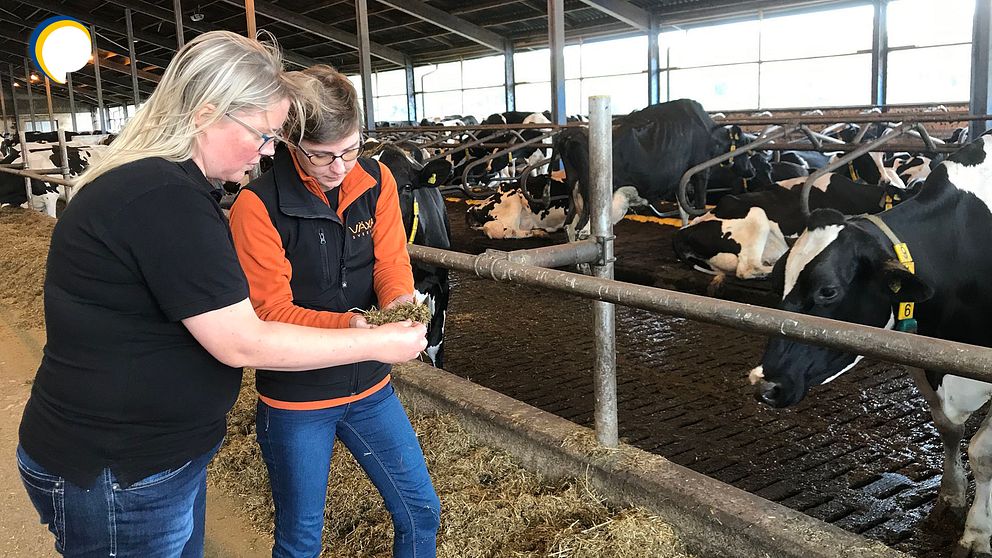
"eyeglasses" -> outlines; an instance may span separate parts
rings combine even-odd
[[[264,133],[229,113],[224,114],[245,128],[255,133],[262,139],[262,143],[258,148],[259,153],[274,142],[290,143],[280,136],[275,134],[270,134]]]
[[[331,153],[323,153],[311,154],[299,144],[293,144],[303,155],[307,157],[311,164],[315,166],[328,166],[338,159],[340,159],[344,162],[353,162],[362,154],[363,148],[361,144],[345,151],[339,155]]]

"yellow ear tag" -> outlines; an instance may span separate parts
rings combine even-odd
[[[898,293],[901,289],[901,281],[897,280],[895,280],[890,283],[890,288],[893,293]]]
[[[433,173],[432,174],[427,181],[427,183],[432,185],[436,183],[436,175],[437,174]]]
[[[897,320],[912,319],[914,314],[914,303],[910,302],[908,303],[904,302],[899,304]]]

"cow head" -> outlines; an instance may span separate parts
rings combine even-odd
[[[791,249],[775,266],[773,280],[783,293],[780,309],[876,327],[892,327],[895,323],[893,308],[899,302],[920,302],[932,297],[933,289],[893,258],[891,249],[861,227],[853,225],[839,212],[827,209],[814,211],[809,218],[806,230]],[[775,336],[769,340],[760,366],[750,372],[750,381],[757,386],[756,399],[772,407],[786,407],[800,402],[812,387],[829,382],[854,366],[862,356],[835,349],[811,345]]]
[[[392,145],[385,145],[375,157],[391,171],[397,184],[399,203],[405,227],[408,233],[413,222],[414,208],[414,199],[419,202],[421,214],[444,212],[444,201],[438,189],[449,178],[452,171],[452,164],[444,159],[438,159],[423,165],[414,160],[408,153]],[[440,246],[440,239],[427,239],[427,245]],[[443,216],[444,224],[435,222],[435,226],[446,228],[447,218]],[[447,238],[449,231],[445,230],[442,235]],[[421,223],[420,227],[426,230],[428,227]],[[422,244],[421,240],[415,243]],[[426,219],[422,216],[421,221]]]
[[[754,140],[754,135],[745,133],[738,125],[722,127],[726,134],[726,148],[725,152],[734,152],[738,149],[750,143]],[[736,175],[741,178],[748,180],[754,179],[756,171],[753,165],[751,154],[743,154],[742,156],[734,157],[728,162]]]

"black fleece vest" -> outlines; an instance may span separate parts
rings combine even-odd
[[[361,157],[358,162],[362,169],[375,179],[375,185],[345,208],[343,221],[325,202],[309,191],[299,176],[288,149],[281,147],[275,154],[273,168],[245,187],[257,195],[265,206],[292,268],[291,286],[294,305],[314,310],[344,312],[356,309],[366,310],[380,305],[373,287],[374,254],[372,236],[378,198],[381,191],[381,172],[378,161]],[[378,383],[390,373],[390,367],[383,363],[368,361],[359,363],[294,373],[257,370],[256,387],[260,395],[281,401],[292,402],[315,401],[345,397],[363,392]],[[333,190],[328,195],[338,195],[339,191]]]

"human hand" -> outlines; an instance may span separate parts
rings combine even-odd
[[[349,323],[349,327],[352,328],[369,329],[374,327],[368,323],[365,317],[361,314],[356,314],[351,317]]]
[[[374,329],[379,342],[377,346],[378,355],[376,360],[386,363],[396,363],[403,362],[417,358],[427,345],[426,336],[426,326],[417,322],[407,321],[386,324],[379,326]]]
[[[384,311],[388,311],[394,307],[404,303],[408,303],[415,302],[414,294],[411,293],[398,296],[388,303],[382,308]]]

